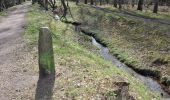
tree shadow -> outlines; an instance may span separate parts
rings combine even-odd
[[[37,81],[37,86],[36,91],[35,100],[52,100],[53,93],[53,89],[55,81],[55,70],[54,73],[52,73],[46,76],[45,77],[40,75],[39,78],[38,83]]]

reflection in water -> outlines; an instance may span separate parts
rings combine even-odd
[[[99,50],[100,48],[100,53],[105,60],[111,61],[114,65],[118,67],[122,70],[130,74],[136,78],[140,80],[152,91],[161,94],[159,95],[163,95],[164,98],[170,97],[166,92],[163,91],[165,90],[162,90],[161,86],[155,81],[152,79],[148,77],[145,77],[137,73],[133,70],[124,64],[122,63],[109,53],[109,52],[108,48],[105,47],[100,44],[92,37],[92,41],[93,45],[95,45]]]
[[[40,76],[38,81],[36,91],[35,100],[52,100],[53,90],[55,79],[55,73],[53,73],[44,77]]]

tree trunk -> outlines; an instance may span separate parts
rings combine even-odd
[[[78,5],[79,1],[80,0],[76,0],[76,5]]]
[[[117,7],[117,0],[113,0],[115,1],[112,3],[114,3],[114,7],[118,8]]]
[[[135,0],[132,0],[132,8],[134,8],[135,2]]]
[[[14,0],[12,2],[13,7],[15,4],[16,6],[16,1]]]
[[[90,0],[90,4],[93,5],[94,5],[94,1],[92,0]]]
[[[101,7],[102,3],[102,0],[99,0],[99,4]]]
[[[44,5],[45,9],[48,10],[48,0],[45,0]]]
[[[9,7],[8,1],[4,1],[5,8],[8,9]]]
[[[154,5],[153,13],[157,13],[158,12],[158,8],[159,0],[155,0]]]
[[[84,0],[84,3],[87,4],[87,0]]]
[[[63,16],[61,17],[66,18],[67,12],[67,7],[65,3],[65,0],[61,0],[62,5],[64,9]]]
[[[138,5],[137,11],[138,10],[142,11],[143,9],[143,0],[139,0]]]
[[[109,4],[109,0],[106,0],[106,3]]]
[[[119,9],[122,9],[122,0],[119,0],[118,4],[119,2]]]
[[[32,4],[35,4],[37,1],[38,0],[32,0]]]
[[[42,1],[43,2],[42,0],[38,0],[38,5],[39,3],[42,7],[43,5]]]
[[[21,4],[21,0],[19,0],[18,3],[19,4]]]
[[[2,7],[2,0],[0,0],[0,12],[1,12],[3,8]]]

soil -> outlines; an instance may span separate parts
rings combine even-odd
[[[37,62],[36,51],[37,53],[36,47],[30,48],[23,38],[24,28],[26,24],[26,14],[31,4],[30,2],[23,3],[25,4],[15,6],[14,8],[16,8],[13,10],[9,10],[7,14],[7,16],[0,16],[0,100],[26,100],[30,99],[29,100],[33,99],[35,94],[36,88],[36,84],[38,80],[37,66]],[[14,9],[13,8],[9,8],[12,9]]]

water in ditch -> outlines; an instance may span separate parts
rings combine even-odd
[[[111,61],[113,64],[114,65],[118,67],[122,70],[130,74],[136,78],[141,81],[152,91],[156,93],[159,93],[161,97],[166,98],[170,98],[170,94],[169,96],[161,87],[160,84],[157,84],[159,83],[151,78],[143,76],[137,73],[133,70],[124,64],[120,62],[120,61],[110,54],[108,49],[109,48],[105,47],[96,41],[95,38],[92,37],[92,44],[97,47],[100,51],[101,56],[106,60],[109,61]]]

